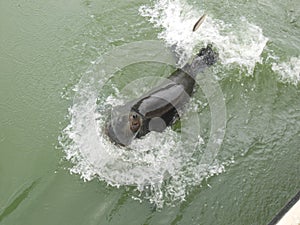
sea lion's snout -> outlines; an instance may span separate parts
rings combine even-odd
[[[129,118],[130,128],[132,132],[137,132],[139,129],[141,125],[141,116],[139,115],[135,112],[131,112],[129,116]]]
[[[111,119],[107,125],[106,130],[106,132],[111,141],[119,145],[126,146],[130,144],[133,139],[136,135],[140,128],[142,123],[141,116],[134,112],[121,113],[119,112],[113,112],[111,116]]]

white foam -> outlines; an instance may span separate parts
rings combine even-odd
[[[74,89],[76,93],[73,104],[69,110],[70,123],[64,130],[59,140],[62,147],[66,153],[66,158],[72,162],[74,166],[69,171],[78,174],[86,181],[96,178],[104,181],[108,184],[117,187],[127,185],[134,186],[143,195],[133,196],[136,200],[146,198],[160,207],[166,204],[172,204],[177,201],[184,201],[187,191],[191,186],[200,185],[202,180],[224,171],[224,162],[215,161],[204,164],[200,163],[202,158],[205,145],[202,138],[193,130],[183,129],[181,133],[168,129],[162,133],[151,132],[143,138],[134,140],[129,149],[116,146],[109,141],[104,133],[105,123],[112,107],[122,104],[124,98],[129,96],[132,100],[148,90],[140,90],[142,85],[137,82],[136,87],[131,86],[127,89],[119,90],[108,84],[113,94],[107,96],[103,93],[102,86],[108,78],[106,71],[99,71],[97,64],[93,62],[92,67]],[[234,64],[246,69],[249,73],[253,70],[255,63],[260,61],[260,55],[267,40],[263,35],[260,28],[243,20],[242,24],[235,33],[230,32],[230,25],[208,16],[199,31],[192,33],[193,25],[200,15],[187,4],[178,0],[172,1],[157,1],[154,7],[145,6],[140,9],[142,15],[148,16],[153,23],[164,28],[163,32],[158,35],[170,45],[176,44],[178,52],[182,63],[188,60],[196,45],[213,42],[218,49],[223,64],[228,65]],[[186,123],[188,127],[194,127],[187,124],[199,124],[198,117],[198,107],[202,104],[193,99],[188,112],[195,116],[188,115],[186,121],[182,118],[182,124]],[[151,84],[143,79],[143,83]]]
[[[280,79],[284,82],[293,83],[291,84],[297,85],[300,81],[300,58],[298,57],[291,57],[289,61],[288,62],[274,63],[272,65],[272,70],[280,75]]]
[[[111,143],[104,133],[105,123],[112,107],[123,103],[124,96],[134,98],[142,95],[141,84],[122,91],[110,86],[112,94],[107,96],[103,92],[101,88],[108,76],[103,70],[99,72],[96,61],[92,67],[74,89],[76,93],[73,104],[69,110],[70,123],[63,131],[59,138],[59,142],[66,154],[66,158],[74,164],[69,172],[78,174],[86,181],[96,178],[104,181],[108,184],[117,187],[126,185],[135,186],[141,195],[131,196],[139,201],[145,198],[161,207],[165,204],[172,204],[177,201],[184,201],[187,191],[191,186],[200,185],[202,180],[224,171],[224,166],[228,163],[216,161],[205,165],[200,163],[205,143],[199,135],[192,136],[194,132],[190,130],[186,131],[189,138],[184,137],[184,129],[178,133],[169,128],[163,133],[151,132],[143,138],[134,140],[129,148],[122,148]],[[242,18],[240,24],[235,27],[220,20],[208,16],[198,31],[193,33],[192,28],[197,19],[204,13],[194,9],[184,1],[178,0],[157,0],[153,6],[144,6],[140,8],[140,13],[156,26],[164,29],[158,36],[166,41],[169,46],[176,45],[176,50],[180,57],[180,64],[185,63],[192,54],[196,46],[213,42],[219,53],[222,64],[230,66],[236,65],[251,75],[256,63],[261,61],[261,54],[268,40],[263,34],[262,29]],[[273,70],[281,74],[284,79],[289,79],[299,82],[299,57],[287,63],[273,64]],[[202,103],[193,98],[188,112],[197,116],[188,115],[186,123],[197,124],[198,108]],[[181,123],[185,122],[183,117]]]
[[[104,133],[104,128],[110,108],[121,103],[120,98],[122,93],[116,90],[115,94],[105,97],[96,99],[100,90],[95,89],[93,84],[98,83],[90,72],[90,81],[81,82],[74,90],[78,93],[74,99],[74,104],[69,108],[70,123],[64,130],[59,140],[66,154],[66,158],[72,162],[74,166],[70,170],[71,173],[79,174],[86,182],[96,178],[104,181],[108,184],[117,187],[126,185],[135,186],[138,191],[143,194],[140,197],[148,199],[158,207],[163,207],[164,204],[173,204],[177,201],[183,201],[186,196],[188,188],[195,185],[200,185],[201,181],[204,179],[224,171],[224,165],[216,161],[210,165],[203,165],[199,163],[201,156],[201,148],[203,141],[200,136],[191,137],[190,134],[178,133],[169,128],[162,133],[152,132],[147,135],[142,139],[135,139],[129,148],[124,148],[114,145],[109,141]],[[197,113],[199,103],[193,101],[188,113]],[[131,86],[131,92],[141,95],[139,85],[135,87]],[[197,121],[191,121],[194,117],[188,116],[189,123],[197,123]],[[182,118],[182,125],[184,122],[184,118]],[[135,198],[140,195],[132,197]]]
[[[157,0],[154,5],[150,6],[149,5],[140,7],[140,14],[145,17],[149,18],[149,21],[157,27],[162,27],[163,31],[158,36],[166,41],[169,46],[173,46],[176,45],[176,51],[180,56],[179,64],[183,65],[191,55],[196,45],[201,44],[213,43],[219,52],[222,64],[227,65],[236,64],[249,74],[252,74],[256,63],[261,61],[261,54],[268,40],[263,34],[262,29],[256,25],[248,22],[245,18],[241,18],[239,25],[234,26],[231,24],[227,24],[220,20],[207,16],[205,21],[196,32],[192,32],[193,25],[205,12],[194,8],[183,0]]]

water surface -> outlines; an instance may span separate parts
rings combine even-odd
[[[284,2],[264,0],[256,1],[161,1],[142,1],[76,1],[21,2],[15,1],[0,2],[0,80],[0,149],[0,224],[219,224],[266,224],[275,214],[300,188],[299,146],[300,142],[299,58],[300,34],[299,1]],[[162,135],[154,134],[135,143],[136,150],[145,150],[145,143],[156,143],[151,154],[131,154],[116,149],[111,145],[92,138],[101,135],[101,127],[93,127],[107,115],[98,107],[118,104],[118,98],[138,96],[138,79],[150,77],[164,78],[174,70],[174,66],[153,62],[142,62],[125,67],[112,74],[101,72],[101,59],[108,53],[123,46],[145,40],[159,40],[168,45],[176,43],[181,53],[181,64],[199,47],[212,42],[220,54],[220,62],[206,74],[213,76],[222,92],[226,107],[226,124],[225,135],[217,156],[203,172],[197,162],[209,140],[212,123],[212,106],[199,77],[199,85],[189,107],[192,116],[196,114],[200,125],[197,151],[193,155],[194,146],[184,146],[190,142],[178,141],[178,133],[170,129]],[[197,34],[190,35],[191,26],[203,12],[209,14],[207,19]],[[110,151],[127,158],[130,166],[122,167],[118,157],[111,158],[102,154]],[[74,116],[89,113],[96,118],[90,126],[85,120],[74,120]],[[169,170],[174,182],[166,183],[160,172]],[[92,133],[86,139],[73,138],[82,135],[82,126]],[[90,78],[103,83],[91,87]],[[87,153],[92,157],[82,161],[82,153]],[[147,178],[152,185],[152,191],[147,191]],[[130,82],[136,89],[125,89]],[[84,105],[80,96],[84,96],[87,100]],[[183,119],[189,121],[188,113]],[[145,53],[150,51],[144,46]]]

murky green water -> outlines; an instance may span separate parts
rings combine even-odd
[[[0,179],[0,224],[20,224],[24,225],[53,224],[196,224],[267,224],[281,207],[300,189],[300,151],[300,91],[299,87],[300,5],[296,0],[284,2],[266,0],[254,1],[181,1],[195,9],[205,10],[218,25],[222,21],[233,26],[223,30],[225,38],[237,32],[243,33],[242,29],[235,28],[242,23],[241,15],[250,23],[261,28],[263,36],[269,40],[262,53],[262,63],[257,63],[254,69],[253,75],[246,75],[238,61],[228,66],[220,63],[216,73],[226,103],[227,125],[224,139],[217,158],[224,164],[225,171],[203,180],[201,184],[188,186],[186,200],[172,202],[173,207],[166,205],[158,211],[148,200],[141,196],[142,202],[132,199],[138,195],[133,186],[112,187],[96,178],[86,183],[78,174],[70,174],[69,170],[74,165],[65,159],[66,154],[58,142],[64,129],[70,122],[71,116],[68,110],[73,104],[73,99],[76,94],[74,88],[90,68],[95,69],[92,63],[104,54],[119,46],[137,41],[148,40],[157,40],[157,36],[164,28],[156,28],[145,18],[138,14],[141,5],[155,5],[146,1],[49,1],[45,2],[31,1],[0,1]],[[144,63],[117,73],[113,82],[122,86],[125,80],[117,78],[128,75],[138,78],[139,72],[166,75],[170,72],[170,68],[155,64]],[[198,108],[205,142],[209,126],[209,109],[201,103]],[[194,98],[205,102],[203,91],[198,90]],[[246,54],[246,50],[237,39],[237,45],[242,51],[241,55]],[[223,46],[221,41],[215,45]],[[65,145],[70,146],[66,139]],[[229,43],[236,43],[231,39]]]

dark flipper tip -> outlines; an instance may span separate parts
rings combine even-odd
[[[195,24],[193,28],[193,32],[195,32],[200,26],[204,21],[206,17],[206,14],[203,14]]]
[[[208,44],[206,48],[202,48],[198,54],[197,54],[198,56],[203,58],[203,59],[207,65],[212,65],[217,62],[218,57],[218,53],[216,52],[212,49],[212,45],[210,44]]]

